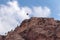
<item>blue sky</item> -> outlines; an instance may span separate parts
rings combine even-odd
[[[12,29],[14,30],[15,29],[18,24],[19,26],[21,22],[25,19],[29,19],[31,17],[51,17],[57,20],[60,20],[60,0],[0,0],[0,27],[1,31],[0,29],[0,34],[4,35],[2,34],[6,33]],[[29,13],[29,15],[25,15],[28,13]],[[7,24],[8,24],[8,25],[7,26]]]
[[[28,6],[32,8],[32,6],[42,6],[42,7],[46,6],[51,9],[51,17],[52,17],[56,19],[60,19],[60,17],[56,14],[60,14],[60,0],[17,0],[20,6]],[[10,0],[0,0],[0,4],[4,4]]]
[[[51,9],[51,17],[52,17],[56,19],[60,19],[60,17],[56,14],[60,14],[60,0],[19,0],[20,5],[23,6],[30,6],[28,7],[37,6],[42,6],[42,7],[46,6]]]

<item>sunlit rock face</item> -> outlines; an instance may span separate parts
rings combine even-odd
[[[16,27],[14,31],[10,30],[12,31],[8,32],[6,36],[0,36],[0,40],[60,40],[60,21],[56,20],[55,20],[52,18],[42,18],[32,17],[29,19],[27,19],[22,22],[21,25]]]

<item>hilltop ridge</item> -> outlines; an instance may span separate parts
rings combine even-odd
[[[29,18],[31,19],[27,19],[22,22],[20,26],[16,27],[14,31],[12,31],[8,32],[6,36],[0,35],[0,40],[60,40],[60,21],[56,20],[53,19],[55,18],[42,18],[34,17]]]

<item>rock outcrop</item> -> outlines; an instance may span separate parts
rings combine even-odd
[[[24,20],[21,24],[20,26],[16,27],[14,31],[8,32],[6,36],[4,36],[0,35],[0,40],[60,40],[60,21],[56,20],[55,20],[52,18],[42,18],[32,17],[32,18]]]

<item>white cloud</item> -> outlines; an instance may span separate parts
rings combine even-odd
[[[4,4],[0,5],[0,34],[2,34],[3,32],[3,34],[11,30],[12,29],[13,29],[18,25],[25,19],[29,19],[31,16],[38,17],[48,17],[50,14],[50,9],[47,7],[42,8],[41,6],[37,7],[34,6],[33,9],[26,6],[24,7],[20,7],[17,1],[10,1],[6,4],[8,5],[2,5]],[[29,13],[29,15],[26,14]]]
[[[34,7],[33,9],[34,11],[33,16],[38,17],[49,17],[51,13],[50,14],[50,9],[46,7],[42,8],[44,7],[38,6],[40,7]]]

